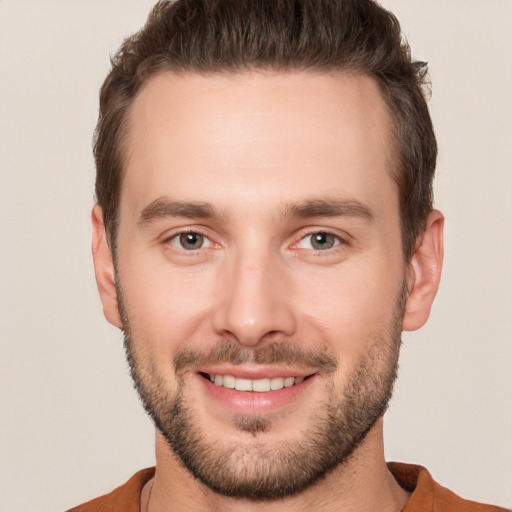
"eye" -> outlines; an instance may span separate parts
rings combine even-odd
[[[320,232],[311,233],[301,239],[298,244],[298,247],[304,249],[311,249],[319,251],[329,250],[338,245],[340,245],[341,242],[339,237],[331,233],[325,232],[320,231]]]
[[[211,243],[207,237],[198,233],[194,232],[187,232],[178,234],[169,239],[170,244],[181,249],[188,251],[192,251],[202,249],[211,246]]]

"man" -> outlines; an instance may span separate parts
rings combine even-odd
[[[437,146],[422,90],[426,74],[424,64],[412,62],[395,18],[370,0],[231,0],[203,1],[182,0],[157,4],[142,31],[125,41],[102,88],[95,149],[97,205],[93,209],[93,250],[97,282],[107,320],[123,330],[132,376],[146,409],[156,425],[156,468],[140,472],[115,492],[72,510],[152,510],[276,510],[483,511],[500,509],[465,501],[435,483],[423,467],[384,463],[382,419],[393,390],[402,330],[419,329],[426,321],[439,284],[443,255],[443,215],[432,208],[432,186]]]

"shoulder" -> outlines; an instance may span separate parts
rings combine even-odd
[[[406,490],[412,493],[411,498],[402,512],[443,512],[447,511],[454,512],[506,512],[506,509],[490,505],[487,505],[464,499],[460,497],[448,489],[435,482],[428,470],[421,466],[415,465],[392,462],[388,464],[388,468],[400,485]]]
[[[148,468],[138,472],[134,475],[124,484],[118,487],[110,493],[94,499],[88,502],[68,510],[68,512],[140,512],[140,494],[144,486],[154,475],[155,468]]]

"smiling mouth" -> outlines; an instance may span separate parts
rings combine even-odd
[[[280,390],[284,388],[288,388],[300,384],[305,380],[313,376],[315,374],[304,377],[282,377],[255,379],[238,378],[231,375],[213,375],[201,372],[200,373],[201,376],[215,384],[217,386],[240,391],[258,392],[261,393]]]

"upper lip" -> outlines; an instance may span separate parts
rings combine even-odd
[[[307,370],[294,368],[273,366],[246,366],[218,365],[214,366],[210,366],[197,369],[197,372],[215,376],[216,375],[230,375],[236,378],[242,378],[254,380],[267,378],[292,377],[300,377],[304,378],[312,375],[317,372],[314,370]]]

